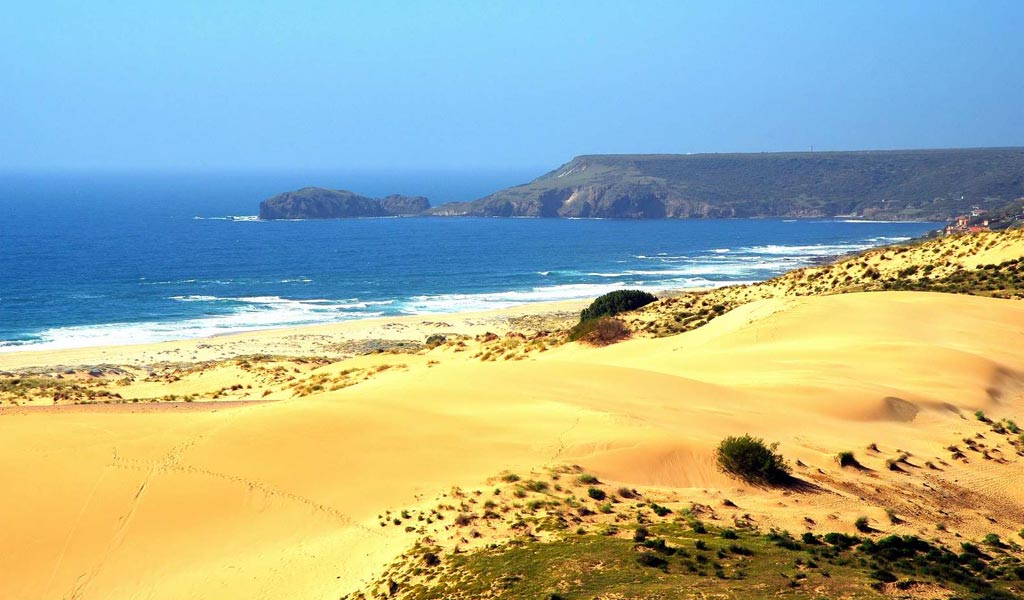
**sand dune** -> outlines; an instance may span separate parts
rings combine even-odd
[[[2,416],[4,435],[0,446],[5,492],[0,499],[0,550],[6,573],[0,587],[7,598],[333,598],[364,583],[416,538],[397,527],[380,527],[378,514],[431,502],[453,486],[477,487],[503,470],[523,471],[555,464],[579,464],[610,481],[659,487],[691,499],[710,498],[729,490],[754,512],[784,524],[807,512],[824,521],[854,501],[839,495],[807,500],[793,515],[779,510],[769,493],[737,485],[713,468],[712,448],[724,435],[748,432],[781,441],[786,456],[826,469],[837,450],[864,448],[868,442],[930,458],[974,424],[960,415],[983,409],[995,416],[1020,416],[1024,305],[1014,301],[923,293],[886,293],[766,300],[746,305],[695,331],[670,338],[636,340],[601,349],[567,345],[523,362],[480,363],[441,348],[410,362],[407,369],[340,390],[271,403],[154,409],[127,406],[71,407],[59,411],[7,410]],[[972,473],[980,488],[1024,501],[997,481],[1022,469],[1013,464]]]

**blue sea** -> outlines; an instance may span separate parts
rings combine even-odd
[[[255,221],[259,202],[276,193],[308,185],[343,188],[378,197],[390,193],[424,194],[434,202],[471,199],[537,177],[538,172],[505,172],[101,173],[7,173],[0,178],[0,352],[148,342],[210,336],[242,331],[377,317],[491,309],[533,302],[590,298],[614,289],[639,288],[654,291],[758,281],[839,254],[908,239],[938,227],[933,223],[897,223],[838,220],[701,220],[673,221],[417,218],[268,222]]]

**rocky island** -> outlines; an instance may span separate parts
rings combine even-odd
[[[314,187],[308,187],[295,191],[282,193],[260,203],[259,218],[263,220],[290,219],[327,219],[369,217],[408,216],[423,214],[430,206],[428,199],[421,196],[390,195],[381,199],[364,196],[345,190],[336,190]]]
[[[906,220],[947,220],[975,209],[995,211],[1024,196],[1024,148],[975,148],[969,149],[669,155],[582,155],[529,183],[505,189],[474,201],[447,203],[431,208],[425,198],[392,196],[379,201],[348,192],[308,188],[275,196],[261,205],[260,218],[329,218],[408,215],[501,217],[625,218],[632,219],[688,218],[824,218],[846,216],[867,219]]]

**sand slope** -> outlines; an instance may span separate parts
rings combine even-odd
[[[1004,462],[945,463],[932,478],[886,472],[879,463],[898,450],[939,461],[947,443],[981,430],[970,413],[981,408],[994,417],[1024,417],[1021,378],[1024,366],[1024,304],[1009,300],[908,292],[762,300],[739,308],[697,330],[671,338],[636,340],[597,350],[570,345],[518,362],[481,363],[439,348],[406,368],[351,387],[269,404],[71,407],[57,410],[12,409],[0,414],[3,493],[0,497],[0,596],[7,598],[335,598],[366,582],[416,538],[398,527],[380,527],[378,514],[429,502],[453,486],[478,486],[501,471],[575,462],[611,481],[665,488],[685,498],[708,499],[726,494],[763,522],[796,527],[808,513],[826,530],[849,528],[857,509],[884,516],[882,502],[905,486],[925,497],[949,478],[949,486],[969,484],[979,496],[965,499],[993,531],[1015,532],[1024,497],[1007,483],[1024,473],[1003,442]],[[835,478],[830,493],[790,498],[740,485],[714,470],[712,449],[723,436],[748,432],[781,442],[784,454],[805,464],[796,474],[824,485]],[[862,458],[874,471],[845,480],[829,466],[837,450],[861,450],[874,441],[882,453]],[[926,506],[905,525],[910,531],[934,517]],[[963,531],[981,531],[964,508]],[[872,486],[844,492],[862,478]],[[955,508],[956,499],[936,503]]]

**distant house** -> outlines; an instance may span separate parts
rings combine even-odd
[[[949,235],[961,233],[976,233],[990,230],[989,225],[989,221],[986,219],[972,224],[972,217],[967,215],[963,215],[956,217],[953,222],[946,226],[944,234]],[[973,215],[975,211],[971,211],[973,216],[976,217],[979,215]]]

